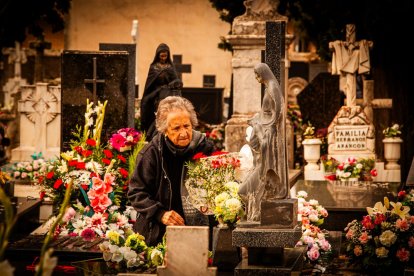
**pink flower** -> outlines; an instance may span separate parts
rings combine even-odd
[[[85,240],[89,241],[95,238],[96,236],[95,231],[90,228],[88,228],[84,229],[81,233],[81,238],[82,236]]]
[[[62,219],[64,223],[65,222],[69,222],[71,218],[72,219],[76,214],[76,211],[71,207],[69,207],[66,211]]]
[[[309,251],[308,249],[307,256],[308,256],[310,260],[314,261],[318,259],[320,255],[319,249],[316,247],[312,247]]]
[[[410,256],[410,252],[404,248],[400,248],[402,249],[397,250],[396,256],[398,257],[401,262],[407,262],[409,260]]]
[[[114,134],[110,139],[110,143],[113,148],[119,151],[120,151],[120,148],[125,146],[126,139],[123,135],[119,134]]]
[[[346,237],[348,240],[352,238],[354,234],[353,230],[349,229],[347,233],[346,232]]]
[[[355,256],[360,256],[363,252],[362,247],[360,245],[356,245],[354,248],[353,253],[354,251]]]
[[[370,237],[367,232],[363,231],[365,232],[362,232],[360,238],[359,236],[359,240],[362,244],[366,244],[369,241]]]
[[[330,244],[326,239],[323,239],[319,241],[320,246],[322,250],[327,251],[329,251],[331,249],[331,245]]]
[[[396,228],[399,229],[401,230],[399,231],[407,231],[409,229],[410,225],[409,225],[407,220],[405,219],[398,219],[396,222]]]

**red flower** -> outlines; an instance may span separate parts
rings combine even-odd
[[[46,193],[45,191],[41,191],[39,195],[40,200],[41,200],[45,197]]]
[[[86,167],[84,162],[78,162],[76,166],[76,168],[82,170],[86,168]]]
[[[126,158],[124,156],[120,155],[117,156],[117,157],[122,163],[126,163]]]
[[[372,169],[370,172],[371,175],[375,177],[378,175],[378,174],[376,169]]]
[[[62,184],[63,183],[62,178],[61,180],[60,178],[56,180],[53,186],[54,189],[59,189],[59,188]]]
[[[111,161],[111,160],[104,158],[102,158],[102,162],[107,165],[110,165]]]
[[[208,157],[205,155],[201,152],[200,152],[196,154],[195,154],[192,159],[195,160],[202,158]]]
[[[111,151],[107,149],[103,150],[103,152],[108,159],[109,157],[109,159],[113,157],[113,155]]]
[[[366,216],[364,216],[362,222],[361,222],[364,227],[369,230],[373,229],[375,226],[372,222],[372,218],[368,215]]]
[[[90,178],[99,176],[94,172],[91,172],[90,174]]]
[[[91,155],[92,155],[93,152],[90,150],[83,150],[81,154],[83,155],[81,156],[87,157]]]
[[[383,214],[378,213],[378,215],[377,213],[375,219],[374,224],[377,225],[378,225],[385,221],[386,219],[385,215]]]
[[[90,138],[86,140],[87,145],[94,147],[96,146],[96,141],[93,139]]]
[[[119,171],[124,179],[128,178],[129,173],[128,172],[128,171],[123,168],[119,168]]]
[[[331,174],[329,175],[325,175],[325,179],[330,180],[336,180],[336,175],[335,174]]]
[[[398,196],[399,198],[403,198],[406,194],[407,193],[403,190],[402,189],[399,193],[398,191]]]
[[[81,154],[83,150],[84,149],[80,146],[77,146],[73,149],[77,152],[79,153],[77,154]]]
[[[88,228],[84,229],[81,233],[81,237],[82,237],[87,241],[89,241],[95,238],[96,234],[95,235],[95,231],[90,228]]]
[[[77,160],[70,160],[68,163],[68,165],[72,167],[76,167],[78,162]]]
[[[52,171],[50,172],[48,172],[46,176],[47,179],[49,179],[53,178],[54,174],[54,172]]]
[[[228,152],[222,151],[216,151],[212,153],[211,156],[216,156],[226,154],[228,154]]]
[[[83,190],[87,191],[89,189],[89,185],[85,184],[82,184],[81,186]]]

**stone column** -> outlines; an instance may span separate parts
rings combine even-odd
[[[232,34],[226,37],[233,48],[233,57],[232,61],[233,73],[233,116],[228,120],[225,131],[225,135],[226,151],[233,152],[238,152],[246,142],[245,137],[245,131],[247,127],[247,121],[254,114],[260,110],[261,106],[261,86],[255,78],[254,70],[254,66],[258,63],[262,62],[261,57],[261,53],[265,48],[266,21],[287,20],[287,18],[278,14],[277,9],[279,2],[278,0],[268,0],[260,1],[260,4],[252,0],[247,0],[243,3],[246,7],[246,13],[235,18],[232,27]]]

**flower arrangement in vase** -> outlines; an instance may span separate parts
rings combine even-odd
[[[373,208],[369,207],[367,209],[368,214],[359,221],[354,219],[345,229],[346,235],[346,254],[349,259],[349,263],[366,271],[370,271],[380,273],[387,275],[402,273],[402,269],[407,266],[412,265],[413,261],[414,247],[414,216],[411,215],[411,209],[402,202],[390,202],[385,196],[384,203],[378,201]]]
[[[327,210],[322,206],[321,206],[317,200],[311,199],[308,202],[306,199],[308,195],[305,191],[299,191],[296,196],[298,199],[298,218],[302,223],[302,235],[296,246],[307,245],[307,252],[305,259],[319,270],[323,272],[327,263],[327,259],[331,258],[331,245],[327,239],[328,237],[328,232],[320,228],[328,214]]]
[[[394,124],[390,127],[388,127],[383,130],[383,134],[385,138],[392,138],[399,137],[401,134],[401,128],[403,127],[398,124]]]
[[[217,195],[214,200],[215,202],[214,215],[220,225],[226,224],[230,228],[234,228],[236,224],[244,214],[244,208],[240,197],[238,194],[239,184],[236,182],[229,182],[224,185],[224,191]]]
[[[215,202],[216,196],[230,189],[226,186],[227,183],[236,181],[236,169],[240,167],[240,161],[237,157],[238,153],[214,152],[212,156],[208,157],[200,153],[195,155],[193,159],[194,162],[188,162],[186,166],[188,170],[185,182],[185,186],[189,194],[189,202],[197,209],[206,214],[213,215],[216,206]]]
[[[303,133],[303,135],[305,138],[306,139],[314,139],[315,137],[315,128],[309,121],[308,124]]]
[[[365,175],[369,172],[371,179],[367,179],[365,176],[365,180],[372,180],[372,177],[374,177],[378,174],[375,168],[373,168],[376,162],[372,159],[358,159],[358,160],[353,157],[349,157],[345,162],[341,162],[337,167],[336,174],[336,178],[344,181],[348,180],[350,181],[355,180],[359,180],[363,174]]]

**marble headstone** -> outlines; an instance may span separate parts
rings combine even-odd
[[[11,161],[24,161],[31,160],[32,153],[42,153],[43,157],[47,159],[54,158],[60,154],[60,135],[61,99],[61,92],[59,86],[50,86],[46,83],[38,83],[35,85],[21,86],[21,97],[18,103],[18,107],[20,126],[20,146],[12,150],[11,157]]]
[[[180,275],[217,275],[217,267],[208,267],[208,258],[209,230],[207,226],[168,226],[166,232],[166,241],[168,250],[164,266],[159,266],[157,269],[157,275],[179,276]]]
[[[328,129],[328,155],[340,161],[345,161],[348,157],[363,158],[375,158],[375,129],[372,123],[370,122],[360,106],[343,106],[338,112]]]
[[[107,140],[111,134],[124,127],[133,127],[134,111],[129,108],[134,101],[134,95],[130,95],[128,75],[129,61],[129,56],[128,52],[122,51],[101,51],[97,52],[71,51],[64,51],[62,55],[62,115],[61,126],[63,131],[61,132],[62,150],[67,150],[69,141],[73,139],[72,132],[76,131],[76,125],[84,126],[84,115],[86,108],[86,100],[103,102],[108,99],[102,133],[102,141]]]

